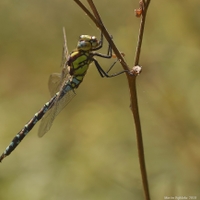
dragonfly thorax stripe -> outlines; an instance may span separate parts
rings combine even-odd
[[[88,69],[89,65],[91,62],[90,53],[82,51],[76,51],[71,54],[71,58],[68,60],[68,64],[70,67],[70,73],[72,76],[76,76],[80,75],[84,76],[86,73]]]

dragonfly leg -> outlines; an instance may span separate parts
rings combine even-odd
[[[98,62],[97,60],[93,59],[93,60],[98,71],[101,76],[101,77],[105,77],[109,78],[114,77],[126,72],[126,73],[130,73],[129,70],[124,70],[120,72],[112,74],[109,75],[108,73],[112,68],[116,63],[117,61],[112,64],[108,71],[108,72],[105,72]]]
[[[113,75],[116,76],[122,73],[127,72],[128,72],[128,70],[117,73],[112,75],[108,75],[108,74],[110,71],[119,60],[119,59],[115,61],[109,68],[106,72],[101,68],[98,62],[96,61],[94,61],[98,63],[95,63],[95,65],[99,67],[96,68],[101,70],[100,71],[98,70],[101,76],[104,77],[104,76],[107,77],[113,77]],[[110,44],[109,43],[107,54],[97,53],[99,52],[94,52],[93,51],[92,56],[96,56],[109,59],[113,57],[112,50],[112,48]],[[101,31],[101,39],[100,41],[101,45],[100,45],[102,48],[103,44],[103,35]],[[110,35],[111,39],[113,39],[112,35]]]

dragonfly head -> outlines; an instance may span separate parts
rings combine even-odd
[[[95,36],[83,35],[82,34],[79,38],[78,44],[77,45],[77,49],[80,50],[86,51],[90,51],[94,50],[100,46],[100,42],[98,40]]]

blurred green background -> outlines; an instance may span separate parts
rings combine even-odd
[[[129,107],[129,94],[125,74],[112,79],[101,78],[93,65],[91,65],[86,77],[77,91],[77,95],[73,100],[56,119],[50,131],[41,140],[37,136],[38,124],[15,150],[11,155],[4,160],[0,167],[0,199],[5,200],[50,200],[59,199],[82,200],[100,200],[143,199],[143,193],[137,153],[134,124]],[[199,62],[200,58],[200,23],[199,0],[165,1],[152,0],[148,13],[140,63],[143,67],[143,71],[137,80],[139,106],[143,133],[147,168],[152,199],[164,199],[164,196],[195,196],[200,199],[200,144],[199,106],[200,96]],[[68,40],[68,47],[70,51],[76,47],[78,35],[88,34],[100,36],[100,32],[85,14],[73,1],[61,0],[55,1],[27,0],[1,0],[0,7],[0,148],[2,152],[12,139],[24,125],[43,105],[50,98],[47,86],[48,78],[51,73],[60,71],[63,40],[62,27],[65,26]],[[138,7],[138,1],[134,0],[123,1],[109,0],[101,0],[96,3],[103,20],[119,49],[125,53],[127,62],[132,67],[140,19],[134,17],[134,9]],[[114,60],[97,59],[106,70]],[[115,68],[116,72],[122,70],[119,64]],[[107,42],[101,52],[106,52]]]

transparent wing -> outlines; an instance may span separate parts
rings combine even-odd
[[[64,108],[72,99],[76,94],[75,93],[73,90],[69,90],[62,99],[56,101],[50,110],[47,111],[41,121],[38,132],[38,136],[41,137],[50,129],[55,118]]]
[[[55,74],[51,74],[49,78],[48,84],[49,90],[51,97],[53,97],[60,89],[62,83],[61,78],[61,74],[57,73],[53,73]]]
[[[41,137],[50,129],[55,118],[60,112],[70,101],[75,95],[76,94],[72,91],[68,91],[62,99],[58,100],[59,96],[59,94],[50,110],[47,111],[43,117],[40,124],[38,132],[39,137]],[[64,83],[69,81],[70,77],[69,73],[68,72],[66,63],[68,56],[68,52],[66,35],[64,27],[63,28],[64,42],[63,49],[61,67],[62,65],[62,70],[61,74],[57,73],[52,74],[50,75],[48,85],[51,97],[53,97],[58,91],[60,94],[60,90],[62,90],[62,85],[64,85]]]

